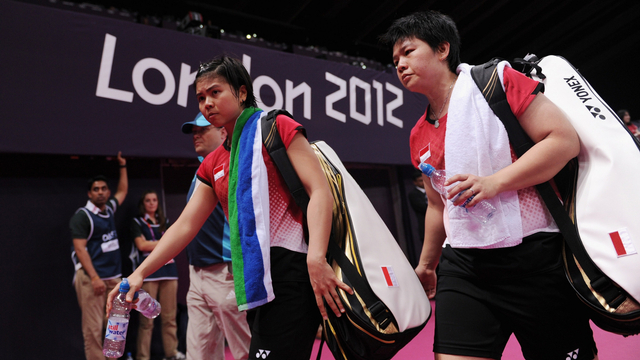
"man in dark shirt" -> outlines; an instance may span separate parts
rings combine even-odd
[[[102,351],[105,323],[105,310],[107,294],[106,289],[110,289],[117,285],[122,275],[121,270],[121,261],[118,237],[116,232],[114,214],[118,207],[124,200],[128,191],[128,180],[126,166],[126,161],[119,152],[117,158],[120,168],[120,176],[116,193],[112,198],[105,176],[96,176],[88,181],[88,200],[85,206],[77,210],[69,222],[73,241],[72,256],[76,271],[74,282],[78,300],[82,313],[82,329],[84,340],[85,355],[88,360],[105,359]]]

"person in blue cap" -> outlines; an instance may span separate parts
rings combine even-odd
[[[229,229],[222,207],[218,204],[195,237],[187,247],[187,254],[190,266],[190,285],[187,297],[187,303],[189,319],[187,330],[187,356],[191,359],[201,359],[224,360],[225,337],[235,360],[247,359],[251,338],[245,312],[239,312],[236,302],[231,264]],[[227,130],[215,127],[208,122],[200,112],[194,120],[183,124],[182,129],[183,133],[192,135],[195,150],[200,161],[222,144],[227,139]],[[188,195],[187,202],[191,198],[198,183],[194,175]]]

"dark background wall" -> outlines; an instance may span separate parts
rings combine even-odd
[[[17,358],[30,359],[51,358],[80,359],[84,357],[81,327],[81,316],[72,282],[74,271],[70,256],[72,243],[68,223],[73,213],[87,202],[86,183],[89,178],[97,174],[108,176],[110,189],[115,193],[118,177],[118,169],[115,157],[46,155],[0,154],[0,275],[4,289],[0,307],[0,322],[6,330],[0,338],[0,346],[3,350],[2,358]],[[169,219],[175,220],[183,209],[191,180],[199,162],[194,159],[128,158],[129,192],[126,199],[116,214],[116,222],[123,262],[123,276],[131,273],[131,265],[127,256],[132,243],[129,231],[130,222],[136,212],[138,199],[144,190],[151,188],[160,192]],[[407,223],[396,224],[392,191],[392,180],[412,170],[408,167],[350,164],[351,173],[361,185],[394,234],[398,234],[398,230],[411,232],[411,225]],[[184,310],[185,298],[188,287],[188,264],[184,250],[176,259],[179,270],[179,309]],[[128,335],[127,350],[135,354],[135,340],[137,332],[137,313],[132,312],[132,324]],[[162,357],[162,349],[156,333],[152,349],[157,358]],[[404,244],[412,241],[411,234],[403,239]],[[405,187],[396,183],[396,188]]]

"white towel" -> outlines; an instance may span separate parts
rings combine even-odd
[[[489,106],[470,74],[471,66],[467,64],[461,64],[458,68],[459,77],[452,92],[448,115],[445,138],[445,160],[447,175],[462,174],[474,174],[480,176],[488,176],[511,164],[510,146],[507,133],[502,123]],[[447,239],[453,248],[497,248],[514,246],[522,242],[523,234],[520,208],[517,191],[506,191],[491,199],[485,199],[497,209],[495,215],[486,224],[482,225],[470,218],[461,207],[453,206],[452,201],[446,201],[447,213],[444,217],[447,233]],[[502,73],[506,62],[502,62],[498,69],[502,84]]]

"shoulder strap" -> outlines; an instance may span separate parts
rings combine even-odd
[[[263,119],[261,125],[263,142],[267,151],[281,174],[295,201],[306,215],[309,198],[287,155],[285,147],[276,124],[276,117],[281,114],[292,118],[294,117],[285,110],[277,109],[269,112]]]
[[[593,262],[586,251],[574,224],[562,203],[558,198],[549,181],[535,186],[563,235],[566,243],[591,281],[592,287],[602,295],[612,306],[617,307],[625,298],[624,294],[612,282]],[[511,110],[498,75],[497,65],[501,60],[494,59],[484,64],[473,67],[471,71],[471,75],[494,112],[504,125],[507,131],[510,142],[517,156],[520,157],[535,144],[528,136]]]
[[[268,152],[285,181],[296,203],[301,209],[306,217],[309,197],[289,159],[279,132],[276,125],[276,119],[277,115],[283,114],[292,118],[294,117],[284,110],[272,110],[267,115],[262,118],[262,132],[263,142]],[[381,328],[385,329],[392,321],[392,316],[388,309],[377,297],[364,277],[360,275],[358,271],[338,245],[337,241],[331,235],[327,251],[331,258],[335,260],[358,293]]]

